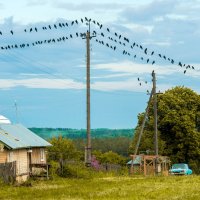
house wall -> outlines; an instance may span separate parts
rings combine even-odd
[[[5,151],[1,152],[0,153],[0,163],[5,163],[7,160],[7,152]]]
[[[37,164],[35,163],[40,164],[45,164],[46,162],[46,157],[45,148],[32,148],[32,163]]]

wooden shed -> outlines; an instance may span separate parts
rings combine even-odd
[[[48,172],[48,167],[46,159],[46,150],[45,152],[46,147],[52,145],[46,141],[25,127],[20,124],[15,124],[7,123],[1,124],[0,122],[0,176],[4,176],[8,171],[4,173],[3,168],[5,171],[7,164],[12,163],[10,170],[12,170],[12,175],[14,170],[15,177],[14,177],[16,181],[24,181],[28,179],[28,177],[39,171],[37,170],[45,168]]]

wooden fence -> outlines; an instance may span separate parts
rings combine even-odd
[[[13,183],[15,181],[16,177],[16,161],[13,162],[3,163],[0,164],[0,178],[2,178],[5,183]]]

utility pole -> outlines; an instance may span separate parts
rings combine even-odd
[[[87,141],[85,149],[85,162],[86,166],[91,166],[91,129],[90,112],[90,41],[95,35],[90,36],[90,23],[91,19],[85,24],[88,25],[88,29],[86,34],[82,34],[86,37],[81,38],[84,39],[86,39],[86,54],[87,58],[86,67],[86,101],[87,119]]]
[[[157,101],[156,86],[156,76],[154,71],[152,72],[153,82],[153,97],[154,103],[153,101],[154,113],[154,149],[156,158],[155,163],[155,174],[159,173],[158,172],[157,158],[158,156],[158,138],[157,123]]]

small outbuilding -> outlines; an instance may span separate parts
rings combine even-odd
[[[40,137],[22,125],[20,124],[11,124],[9,120],[2,116],[0,116],[0,176],[7,180],[11,178],[17,181],[24,181],[28,179],[32,175],[39,172],[44,170],[48,174],[48,166],[46,158],[46,152],[45,150],[47,146],[51,146],[51,144]]]

